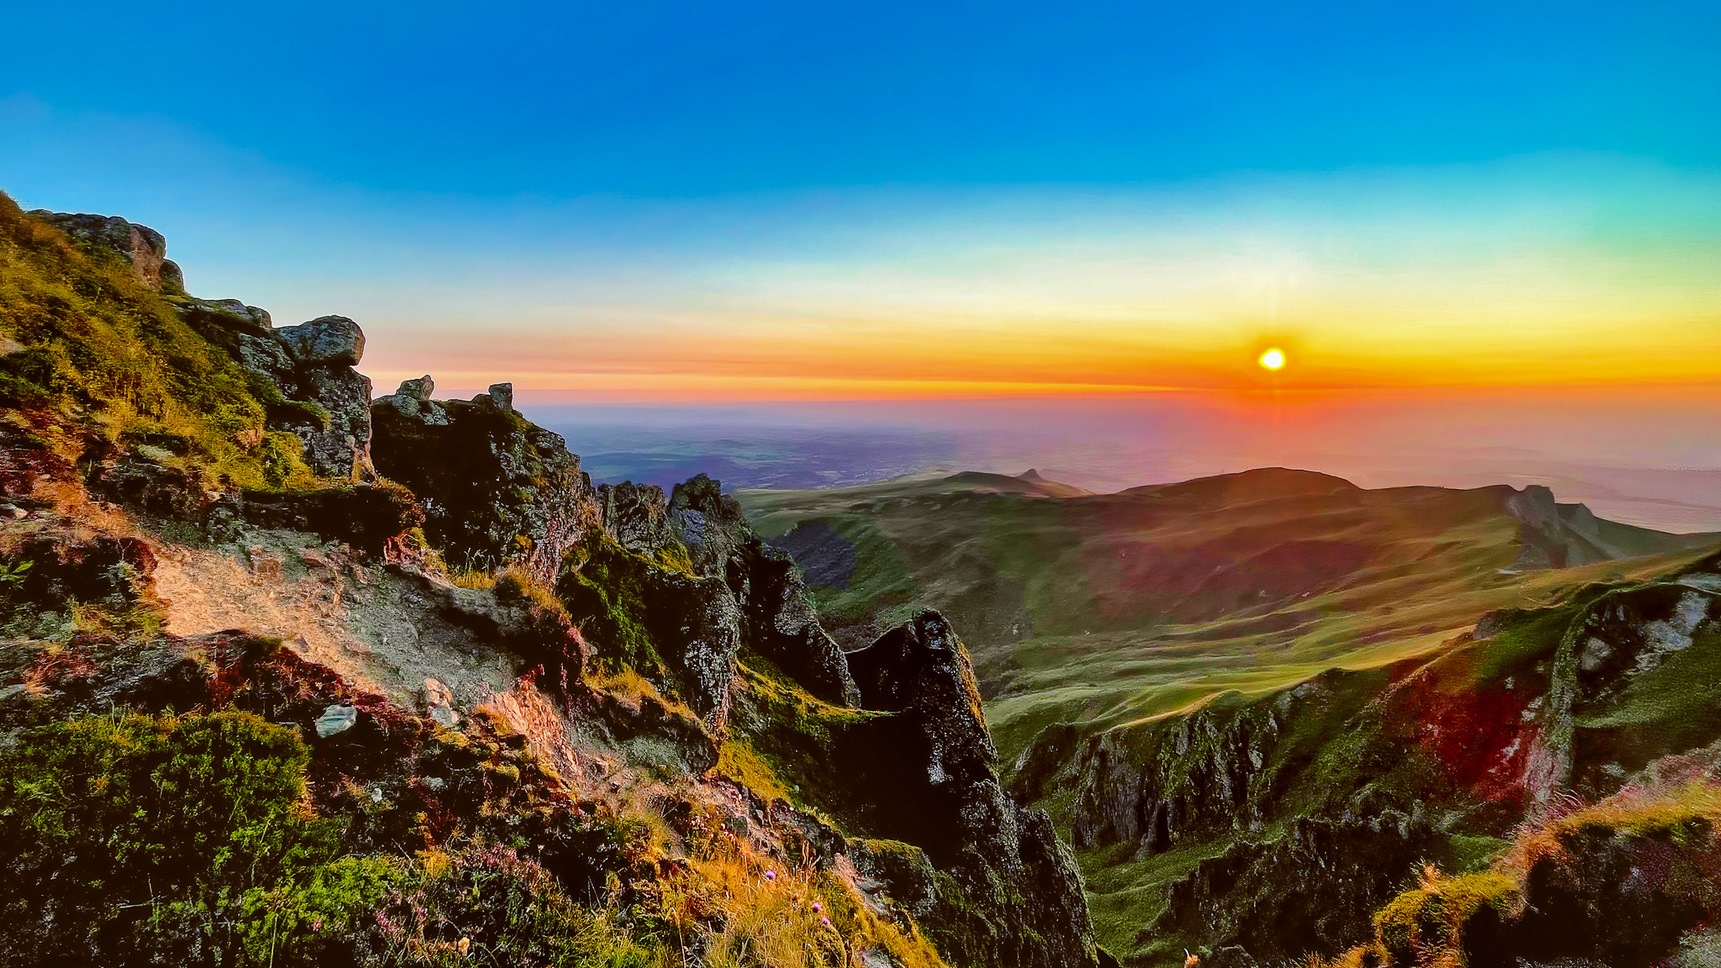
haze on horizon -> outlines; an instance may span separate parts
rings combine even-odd
[[[360,320],[371,338],[365,368],[381,389],[428,371],[452,394],[511,379],[528,407],[621,405],[808,416],[873,412],[903,428],[976,422],[1004,428],[1019,410],[1057,400],[1066,453],[1183,453],[1182,467],[1285,454],[1345,465],[1403,463],[1399,472],[1437,476],[1450,455],[1495,453],[1494,474],[1527,448],[1610,466],[1699,471],[1721,469],[1721,444],[1705,426],[1721,398],[1721,22],[1714,4],[1275,5],[834,4],[501,6],[482,17],[455,5],[259,8],[25,3],[8,18],[17,42],[0,68],[0,185],[26,206],[119,214],[163,230],[194,291],[264,305],[283,323],[335,312]],[[1205,464],[1187,455],[1218,440],[1245,441]],[[1276,373],[1254,362],[1270,346],[1289,357]],[[71,65],[70,51],[103,51],[93,64]]]

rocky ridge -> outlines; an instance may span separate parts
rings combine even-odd
[[[1258,698],[1225,697],[1189,714],[1085,735],[1068,725],[1047,730],[1017,761],[1012,784],[1026,802],[1073,790],[1064,812],[1077,848],[1168,864],[1164,906],[1134,937],[1145,964],[1188,945],[1215,954],[1221,964],[1269,963],[1366,943],[1379,931],[1377,913],[1427,866],[1460,873],[1476,866],[1475,844],[1502,844],[1522,825],[1581,805],[1668,787],[1673,776],[1715,776],[1721,769],[1721,718],[1715,717],[1712,663],[1721,662],[1721,556],[1711,555],[1649,581],[1590,586],[1544,609],[1495,612],[1431,660],[1409,660],[1376,671],[1329,671],[1296,687]],[[1712,885],[1639,925],[1664,940],[1655,957],[1606,964],[1648,964],[1669,954],[1715,910]],[[1511,946],[1481,926],[1471,935],[1472,963],[1486,963]],[[1526,882],[1526,892],[1560,892],[1573,875],[1562,861]],[[1660,848],[1587,848],[1636,870]],[[1596,895],[1599,884],[1578,878],[1568,889]]]
[[[966,652],[943,618],[929,612],[851,656],[822,630],[790,559],[763,546],[716,482],[700,476],[665,494],[632,484],[595,489],[562,439],[520,416],[504,383],[469,401],[437,400],[428,375],[374,401],[361,373],[365,336],[354,321],[333,315],[282,328],[255,306],[189,297],[158,233],[120,220],[46,215],[98,261],[114,252],[154,297],[243,374],[247,413],[224,446],[261,469],[262,486],[227,486],[183,443],[168,450],[122,433],[81,470],[9,429],[4,501],[23,512],[0,536],[7,571],[0,718],[7,731],[52,729],[98,710],[245,712],[286,727],[305,746],[314,809],[344,822],[347,854],[452,849],[451,834],[500,839],[576,902],[609,905],[620,926],[666,916],[670,888],[705,898],[708,878],[747,866],[763,879],[820,890],[847,964],[921,964],[922,932],[943,959],[966,965],[1080,966],[1098,963],[1078,873],[1044,813],[1024,809],[1002,787]],[[260,635],[230,589],[161,564],[238,572],[274,598],[275,632],[317,618],[320,638]],[[668,828],[656,848],[606,847],[607,820],[635,790]],[[727,892],[683,934],[679,957],[694,965],[740,930]],[[99,434],[100,399],[71,400],[33,418],[64,439]],[[45,958],[79,946],[46,916],[2,926]],[[359,961],[371,936],[361,924],[340,950]],[[206,927],[194,930],[199,946],[228,944]],[[67,633],[71,602],[91,616]]]

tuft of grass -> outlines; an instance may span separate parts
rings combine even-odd
[[[1503,871],[1491,870],[1454,877],[1444,876],[1436,867],[1426,865],[1417,887],[1398,896],[1375,915],[1376,945],[1394,965],[1428,964],[1441,968],[1462,968],[1461,942],[1464,925],[1486,905],[1506,914],[1521,904],[1520,880]]]
[[[903,968],[944,968],[945,963],[929,941],[912,927],[905,928],[875,914],[851,883],[831,873],[784,866],[735,841],[708,856],[696,857],[663,895],[663,913],[675,938],[697,940],[704,953],[701,962],[709,968],[841,968],[873,961],[879,954]]]

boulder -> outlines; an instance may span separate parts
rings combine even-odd
[[[332,315],[321,317],[298,325],[273,330],[295,362],[315,366],[354,366],[360,362],[365,348],[365,337],[360,327],[350,318]]]
[[[166,246],[165,238],[153,228],[132,223],[120,217],[85,214],[56,213],[36,209],[28,214],[53,224],[72,239],[91,247],[116,253],[130,264],[140,280],[148,287],[171,292],[183,291],[183,277],[179,266],[165,258]]]

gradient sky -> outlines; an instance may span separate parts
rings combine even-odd
[[[366,370],[383,386],[429,370],[449,390],[512,378],[526,400],[723,401],[1424,386],[1718,386],[1721,371],[1721,6],[1713,2],[1605,4],[1013,3],[117,4],[21,2],[3,15],[10,43],[0,66],[0,185],[26,206],[120,214],[163,230],[195,293],[262,304],[283,324],[331,312],[358,318],[371,338]],[[1264,346],[1284,346],[1292,364],[1271,378],[1252,364]]]

